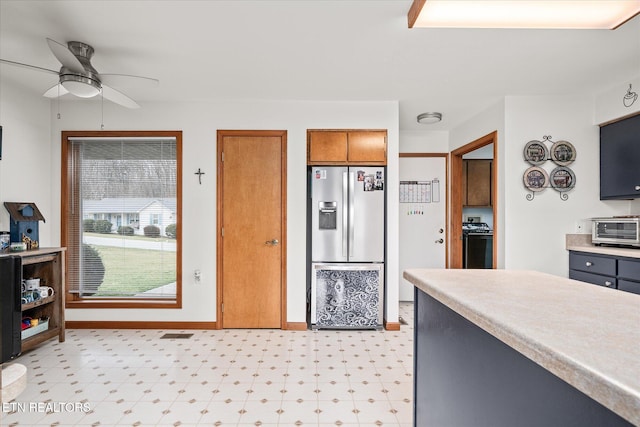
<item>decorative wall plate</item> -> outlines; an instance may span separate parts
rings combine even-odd
[[[525,171],[524,176],[524,184],[527,189],[533,192],[538,192],[544,190],[548,186],[549,178],[548,174],[545,170],[541,168],[536,166],[532,166]]]
[[[567,141],[556,141],[552,146],[550,151],[551,159],[557,164],[561,166],[565,166],[571,163],[575,160],[576,156],[576,151],[573,145]]]
[[[567,167],[563,166],[559,166],[552,170],[550,177],[550,186],[557,190],[557,191],[564,192],[571,190],[575,185],[576,180],[575,175],[573,171]]]
[[[529,163],[533,165],[539,165],[543,163],[549,159],[549,152],[546,145],[542,142],[537,140],[532,140],[525,145],[523,154],[525,160]]]

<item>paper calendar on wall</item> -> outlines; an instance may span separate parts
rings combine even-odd
[[[439,181],[436,177],[433,181],[400,181],[400,189],[399,193],[400,197],[400,203],[436,203],[440,202],[440,188]]]

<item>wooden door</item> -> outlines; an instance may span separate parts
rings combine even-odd
[[[218,327],[229,328],[282,328],[285,323],[285,233],[286,131],[218,131],[218,285]]]

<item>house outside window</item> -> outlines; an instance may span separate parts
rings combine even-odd
[[[110,308],[115,307],[180,308],[181,302],[181,132],[157,131],[114,131],[90,132],[63,132],[62,183],[63,222],[62,243],[67,249],[67,307],[76,308],[83,307]]]

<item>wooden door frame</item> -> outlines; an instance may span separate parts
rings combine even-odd
[[[463,184],[462,180],[463,172],[463,155],[482,147],[493,143],[493,167],[491,172],[492,186],[491,202],[493,213],[493,255],[492,268],[497,268],[497,255],[498,251],[497,238],[499,231],[496,226],[497,222],[498,180],[498,135],[497,130],[471,142],[451,152],[450,162],[451,178],[450,180],[451,202],[449,222],[449,239],[450,243],[449,264],[450,268],[462,268],[462,261],[463,243],[462,238]]]
[[[287,283],[286,279],[287,245],[287,230],[286,226],[287,208],[287,134],[287,130],[217,130],[217,188],[216,213],[217,221],[216,232],[217,236],[216,283],[216,329],[223,329],[222,301],[223,289],[223,249],[222,232],[224,207],[223,202],[223,186],[224,180],[222,164],[223,143],[224,137],[230,136],[243,137],[280,137],[282,141],[281,150],[281,248],[281,316],[280,329],[287,329]]]
[[[445,225],[446,225],[449,212],[449,193],[448,189],[449,177],[449,153],[399,153],[399,158],[444,158],[445,162],[445,169],[444,184],[443,182],[444,189],[441,189],[441,194],[445,194]],[[449,259],[448,255],[449,251],[449,234],[447,231],[445,234],[446,239],[445,240],[445,268],[449,268]]]

